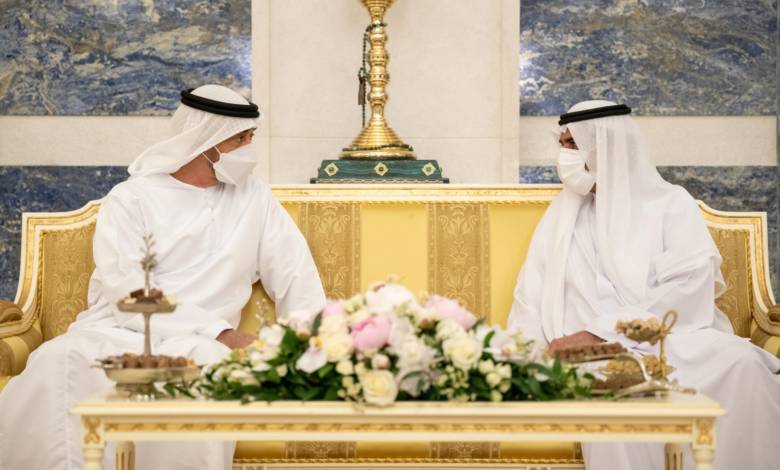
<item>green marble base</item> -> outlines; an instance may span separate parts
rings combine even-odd
[[[318,171],[318,176],[310,180],[311,184],[322,183],[399,183],[403,182],[420,183],[449,183],[449,179],[442,177],[441,168],[436,160],[374,160],[341,159],[337,160],[323,160]]]

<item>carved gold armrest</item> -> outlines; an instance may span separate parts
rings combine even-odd
[[[761,325],[754,322],[754,327],[751,327],[751,341],[758,346],[768,351],[774,355],[780,358],[780,335],[770,333],[764,329]],[[769,307],[765,319],[772,328],[780,328],[780,304]]]
[[[768,311],[768,318],[770,323],[780,326],[780,305],[776,304],[776,305],[771,306]]]
[[[0,299],[0,324],[4,323],[8,323],[16,321],[20,321],[22,318],[22,311],[20,307],[11,301],[5,300]]]
[[[7,376],[12,376],[21,373],[25,366],[29,355],[35,349],[42,343],[42,336],[37,321],[22,331],[0,338],[0,377]],[[22,321],[23,313],[20,307],[14,303],[6,300],[0,300],[0,327],[2,325]]]

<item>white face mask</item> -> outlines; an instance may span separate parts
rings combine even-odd
[[[560,179],[565,187],[580,195],[587,195],[593,187],[595,183],[595,176],[585,168],[585,160],[583,154],[578,150],[565,148],[561,147],[557,163],[557,171]]]
[[[222,153],[215,147],[221,158],[217,162],[213,162],[207,157],[205,153],[202,154],[212,165],[214,169],[216,178],[221,182],[238,186],[242,185],[248,176],[253,170],[257,162],[252,153],[249,144],[228,153]]]

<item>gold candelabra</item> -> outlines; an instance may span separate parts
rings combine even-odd
[[[404,143],[387,123],[384,113],[388,98],[386,87],[389,81],[388,64],[389,58],[386,48],[387,37],[383,20],[386,11],[395,0],[361,0],[371,16],[371,24],[367,31],[370,48],[368,62],[370,66],[367,79],[370,86],[368,97],[370,103],[371,115],[368,123],[353,141],[351,146],[343,149],[340,156],[341,159],[416,159],[412,147]]]

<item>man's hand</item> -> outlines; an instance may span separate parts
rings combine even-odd
[[[234,329],[226,329],[219,334],[216,339],[230,348],[235,349],[245,348],[258,338],[254,336]]]
[[[598,344],[604,342],[604,340],[586,331],[579,331],[581,332],[555,339],[549,343],[547,354],[552,357],[555,357],[556,353],[560,350],[572,347],[576,347],[594,344]]]

